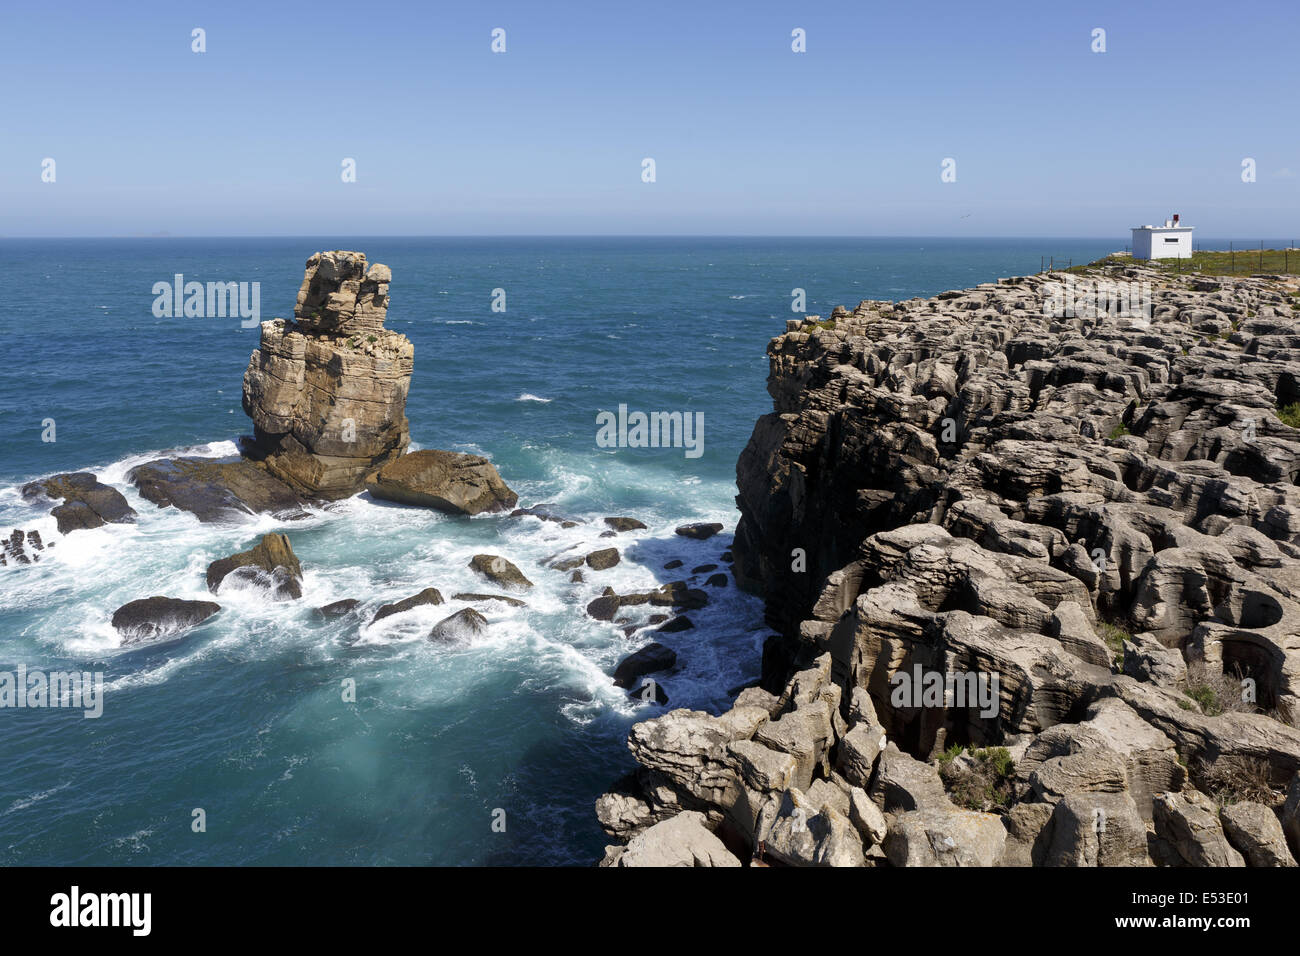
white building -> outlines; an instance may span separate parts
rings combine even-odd
[[[1139,259],[1192,258],[1192,233],[1194,227],[1181,225],[1179,214],[1174,214],[1171,220],[1166,220],[1163,226],[1146,225],[1132,229],[1132,258]]]

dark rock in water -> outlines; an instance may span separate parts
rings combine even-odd
[[[302,569],[286,535],[273,533],[264,536],[256,546],[249,550],[212,562],[207,569],[207,587],[215,594],[225,578],[238,571],[238,577],[269,586],[274,600],[295,600],[301,597]]]
[[[675,652],[659,643],[652,643],[623,659],[614,670],[613,681],[616,687],[630,687],[640,678],[647,674],[672,668],[676,664],[677,656]]]
[[[656,628],[656,633],[676,633],[691,629],[695,626],[691,620],[685,616],[677,616]]]
[[[466,608],[451,615],[434,626],[428,636],[428,640],[440,643],[454,643],[463,642],[486,632],[489,624],[482,614],[471,608]]]
[[[663,566],[665,570],[673,570],[682,567],[684,562],[678,559],[675,559],[668,562]]]
[[[712,575],[706,579],[705,584],[712,587],[724,587],[728,586],[729,581],[725,572]]]
[[[698,566],[691,570],[691,574],[697,574],[706,573],[714,571],[718,568],[718,565],[710,563]]]
[[[598,597],[590,602],[586,609],[587,613],[596,620],[605,621],[611,621],[620,606],[620,598],[616,595]]]
[[[493,463],[479,456],[438,450],[422,450],[403,455],[386,464],[366,479],[366,488],[373,497],[416,506],[428,507],[455,514],[473,515],[513,508],[518,496],[504,483]]]
[[[585,577],[581,570],[573,570],[569,577],[570,582],[577,583],[581,583],[585,581]]]
[[[563,571],[569,571],[583,566],[585,562],[585,558],[581,556],[552,561],[548,566],[556,570]]]
[[[729,550],[723,552],[720,556],[720,560],[724,562],[729,562],[733,561],[733,552]]]
[[[216,602],[184,600],[158,596],[148,598],[132,601],[118,608],[113,614],[111,620],[112,625],[122,636],[122,645],[127,646],[156,640],[174,635],[196,626],[222,609]]]
[[[665,614],[652,614],[648,619],[648,624],[657,624],[662,623],[668,620],[669,616]]]
[[[543,504],[527,508],[513,510],[509,516],[514,517],[532,516],[548,522],[559,523],[562,527],[569,528],[573,527],[582,522],[556,514],[549,510],[547,505]]]
[[[604,538],[617,537],[617,532],[607,530],[601,533],[598,537]]]
[[[484,593],[458,593],[453,595],[453,599],[471,602],[481,602],[490,601],[501,602],[513,607],[527,607],[527,603],[519,599],[503,595]]]
[[[629,517],[605,517],[604,522],[617,532],[622,532],[646,529],[647,525],[636,519]]]
[[[720,523],[712,523],[698,522],[684,525],[675,529],[675,534],[698,540],[705,540],[722,531],[724,526]]]
[[[362,603],[357,599],[343,599],[315,609],[315,613],[319,616],[324,617],[339,617],[344,616],[356,609]]]
[[[617,548],[608,548],[595,551],[586,556],[586,563],[592,570],[605,570],[618,564],[621,558]]]
[[[62,504],[52,509],[51,513],[56,519],[58,530],[63,535],[75,530],[96,528],[108,523],[125,523],[134,521],[137,514],[117,490],[101,483],[93,473],[79,472],[61,474],[28,483],[21,488],[22,497],[29,500],[43,496],[52,500],[62,500]]]
[[[25,549],[26,533],[20,529],[14,529],[3,544],[3,553],[0,553],[0,564],[7,564],[10,559],[16,564],[30,564],[39,559],[38,555],[28,555]]]
[[[292,489],[254,462],[239,458],[214,459],[181,457],[155,460],[132,468],[127,477],[144,498],[162,507],[172,506],[195,515],[201,522],[214,522],[249,513],[268,513],[287,520],[305,517],[302,507],[304,501]]]
[[[38,531],[32,530],[27,532],[27,544],[37,550],[43,550],[43,545],[41,537]]]
[[[471,560],[469,567],[476,572],[503,587],[524,590],[532,588],[534,584],[525,577],[518,567],[503,557],[487,554],[476,554]]]
[[[435,606],[445,603],[441,593],[435,588],[429,587],[415,595],[399,601],[381,606],[371,621],[372,624],[389,616],[411,610],[416,607],[427,605]]]
[[[646,703],[655,703],[661,705],[667,705],[669,697],[658,682],[652,680],[628,694],[629,698],[638,699]]]

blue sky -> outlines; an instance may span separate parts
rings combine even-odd
[[[1300,234],[1300,5],[1293,0],[1227,5],[1200,0],[1074,4],[1031,2],[624,3],[182,3],[180,2],[9,4],[0,16],[0,79],[9,95],[0,117],[0,236],[626,234],[1050,236],[1126,236],[1128,227],[1179,213],[1204,236],[1254,238]],[[491,53],[491,30],[505,28],[507,53]],[[957,182],[940,182],[941,161],[956,159]],[[807,53],[791,52],[791,30],[806,30]],[[343,158],[356,159],[357,182],[340,181]],[[194,27],[206,30],[206,53],[190,51]],[[1092,53],[1092,30],[1106,29],[1106,53]],[[656,160],[656,183],[640,180],[645,156]],[[1256,159],[1256,182],[1240,180],[1245,157]],[[41,163],[55,159],[56,182],[41,182]]]

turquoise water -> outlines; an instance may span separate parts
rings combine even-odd
[[[1041,254],[1086,261],[1123,246],[1123,240],[725,239],[327,239],[0,240],[0,332],[7,347],[0,385],[0,529],[36,529],[58,546],[36,566],[0,568],[0,669],[103,670],[107,688],[102,719],[84,720],[79,711],[0,709],[0,864],[592,864],[606,843],[591,812],[594,799],[633,764],[624,743],[628,726],[658,709],[629,701],[607,677],[620,658],[645,643],[585,617],[583,606],[607,584],[622,592],[674,579],[664,562],[716,563],[735,525],[735,462],[758,416],[769,410],[765,345],[790,316],[791,289],[805,288],[809,314],[868,298],[901,299],[1037,270]],[[262,319],[290,315],[307,256],[327,248],[360,249],[395,273],[387,325],[415,342],[416,365],[407,410],[414,445],[486,454],[522,499],[585,520],[575,528],[499,516],[459,519],[356,497],[285,524],[261,516],[218,527],[143,501],[124,480],[129,467],[171,449],[226,455],[250,425],[240,408],[241,378],[258,334],[235,319],[154,318],[152,285],[183,272],[187,281],[260,281]],[[174,644],[123,652],[107,620],[118,605],[151,594],[206,600],[205,565],[274,528],[288,533],[306,572],[302,602],[268,605],[257,592],[221,592],[222,613]],[[674,707],[723,708],[729,688],[757,676],[763,628],[760,600],[727,587],[685,632],[660,637],[679,654],[679,669],[661,679]],[[459,603],[400,616],[374,628],[313,619],[310,608],[351,596],[373,607],[434,585],[444,593],[491,590],[466,567],[473,553],[502,553],[537,583],[525,609],[491,608],[489,636],[465,649],[437,648],[420,638]],[[89,469],[126,494],[140,521],[58,537],[49,514],[20,500],[17,485],[48,473]],[[681,449],[598,449],[595,416],[622,404],[633,410],[704,412],[704,455],[688,459]],[[622,546],[623,562],[577,586],[537,562],[565,548],[588,549]],[[674,537],[672,528],[691,519],[723,521],[728,533],[703,543]],[[635,515],[651,527],[612,541],[600,538],[603,515]],[[490,311],[495,288],[506,290],[506,313]],[[193,809],[205,810],[207,832],[192,832]],[[356,703],[341,699],[344,679],[356,680]],[[41,441],[46,418],[56,421],[56,442]],[[492,828],[496,810],[504,810],[505,832]]]

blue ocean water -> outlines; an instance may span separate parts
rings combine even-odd
[[[622,657],[647,642],[586,618],[582,608],[608,584],[622,592],[676,579],[664,562],[717,563],[735,525],[735,462],[758,416],[767,411],[765,344],[791,316],[791,289],[806,289],[808,314],[869,298],[899,300],[1037,270],[1043,254],[1086,262],[1123,246],[1123,240],[571,238],[326,238],[247,239],[0,240],[0,334],[7,346],[0,378],[0,529],[35,529],[58,546],[35,566],[0,568],[0,669],[103,670],[107,689],[101,719],[66,710],[0,709],[0,864],[591,864],[603,854],[592,801],[632,765],[624,743],[628,727],[658,709],[628,700],[607,676]],[[124,478],[130,467],[170,450],[226,455],[250,425],[240,408],[241,378],[258,335],[233,318],[155,318],[153,284],[183,273],[187,281],[260,282],[262,319],[290,315],[307,256],[333,248],[357,249],[394,270],[387,325],[415,342],[415,371],[407,408],[414,445],[486,454],[527,505],[542,503],[584,521],[571,530],[530,518],[455,518],[355,497],[286,524],[261,516],[217,527],[143,501]],[[223,612],[178,643],[123,652],[107,620],[120,604],[154,594],[205,600],[204,567],[273,529],[287,532],[306,572],[302,602],[268,605],[256,592],[221,592]],[[673,707],[724,708],[728,689],[756,677],[764,629],[760,600],[729,587],[696,614],[696,629],[660,637],[679,654],[679,668],[661,679]],[[351,596],[373,608],[433,585],[444,593],[489,590],[466,565],[475,552],[504,554],[536,582],[525,609],[489,609],[490,636],[468,648],[448,650],[421,640],[431,624],[462,605],[454,601],[369,627],[314,620],[309,609]],[[89,469],[127,495],[140,521],[59,537],[47,512],[21,500],[17,486],[38,476]],[[632,410],[704,412],[704,452],[596,447],[596,414],[623,404]],[[622,563],[576,584],[538,562],[569,547],[580,553],[617,543]],[[693,520],[723,521],[728,533],[702,543],[673,536],[674,526]],[[603,540],[604,515],[638,516],[649,530]],[[493,289],[505,289],[506,312],[492,312]],[[356,703],[342,700],[346,678],[356,681]],[[206,832],[191,828],[195,808],[205,812]],[[55,442],[42,441],[45,419],[55,420]]]

